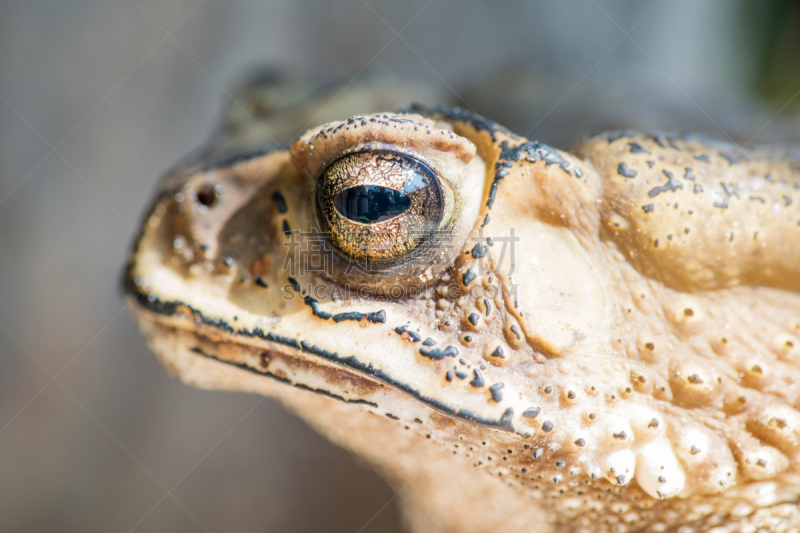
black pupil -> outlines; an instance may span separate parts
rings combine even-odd
[[[356,222],[367,223],[381,222],[397,216],[407,210],[410,206],[410,199],[404,192],[384,187],[372,185],[363,185],[350,188],[340,192],[334,199],[334,207],[345,217]]]

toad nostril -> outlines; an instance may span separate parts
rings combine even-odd
[[[215,185],[211,184],[207,184],[197,189],[196,194],[197,202],[204,206],[209,208],[213,206],[217,199],[217,189]]]

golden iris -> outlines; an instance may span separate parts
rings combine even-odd
[[[372,150],[347,154],[334,161],[323,173],[318,184],[317,199],[320,222],[331,241],[341,252],[373,267],[393,264],[417,250],[434,236],[441,226],[445,210],[445,199],[440,178],[428,165],[408,155],[396,152]]]

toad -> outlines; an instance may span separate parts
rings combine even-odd
[[[800,163],[774,149],[749,150],[694,136],[620,131],[594,136],[568,152],[514,134],[496,123],[460,108],[412,106],[399,112],[358,115],[311,128],[286,149],[268,148],[250,138],[246,150],[225,138],[225,151],[210,150],[181,164],[164,179],[131,250],[124,282],[141,329],[163,366],[186,383],[202,388],[244,391],[275,397],[329,439],[363,457],[402,489],[401,503],[409,530],[448,532],[798,531],[800,515]]]

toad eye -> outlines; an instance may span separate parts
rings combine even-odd
[[[446,215],[452,194],[431,167],[410,155],[387,151],[364,151],[343,155],[325,169],[318,183],[317,200],[320,223],[332,242],[341,252],[361,262],[368,262],[372,268],[395,264],[400,260],[419,253],[446,224]]]

